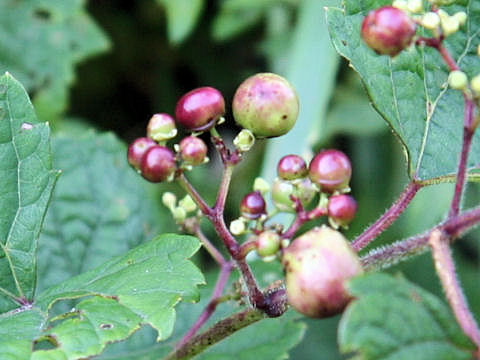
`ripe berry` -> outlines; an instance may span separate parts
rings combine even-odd
[[[131,166],[137,170],[140,170],[141,161],[146,151],[153,146],[157,145],[155,141],[150,138],[145,137],[141,137],[136,139],[129,147],[127,157],[128,157],[128,161]]]
[[[200,87],[185,94],[179,101],[176,106],[175,114],[177,122],[186,129],[192,131],[202,131],[207,130],[214,126],[220,117],[225,114],[225,102],[223,96],[217,89],[210,87]]]
[[[309,169],[309,176],[312,181],[321,187],[321,190],[325,192],[332,192],[338,190],[343,190],[347,188],[351,177],[352,170],[350,161],[346,155],[343,152],[333,149],[324,150],[317,154],[311,162]]]
[[[305,161],[302,157],[295,155],[286,155],[280,159],[277,165],[277,173],[280,178],[286,180],[292,180],[305,177],[308,173],[307,165]]]
[[[266,137],[274,137],[283,135],[289,131],[294,125],[297,119],[298,115],[299,104],[297,95],[293,87],[287,80],[280,76],[272,73],[259,73],[246,79],[237,89],[233,99],[232,109],[235,120],[240,126],[251,131],[257,138]]]
[[[408,46],[411,42],[416,32],[416,25],[413,19],[404,11],[391,6],[386,6],[377,9],[370,12],[364,20],[362,27],[362,37],[368,46],[380,54],[395,56]]]
[[[206,157],[207,151],[208,150],[207,146],[203,140],[197,137],[193,136],[190,136],[183,138],[179,145],[179,152],[182,159],[186,164],[191,165],[198,165],[203,163]]]
[[[353,220],[356,215],[357,211],[357,204],[354,198],[349,195],[342,194],[340,195],[334,195],[329,198],[328,203],[328,215],[333,222],[338,225],[345,226],[349,224]]]
[[[286,275],[286,290],[289,304],[302,314],[311,317],[320,318],[332,316],[342,311],[351,299],[344,286],[345,281],[364,272],[358,257],[342,234],[328,227],[324,226],[312,229],[296,239],[284,250],[282,261]]]
[[[264,231],[258,236],[256,241],[257,245],[257,252],[259,256],[264,257],[275,255],[280,248],[281,238],[277,232],[269,230]]]
[[[248,219],[258,219],[261,215],[265,214],[266,205],[263,197],[259,191],[254,191],[244,196],[242,200],[240,205],[240,209],[242,216]]]
[[[159,113],[153,115],[149,121],[147,128],[147,136],[153,139],[158,142],[168,140],[175,137],[177,133],[177,131],[173,117],[168,114],[164,113]]]
[[[140,168],[142,176],[149,181],[155,183],[170,180],[173,176],[176,169],[175,155],[171,150],[166,147],[158,145],[155,145],[148,150],[144,155],[142,159]]]

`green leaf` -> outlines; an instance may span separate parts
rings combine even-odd
[[[288,358],[288,351],[300,342],[305,332],[305,326],[300,320],[301,316],[292,311],[278,318],[261,320],[235,333],[226,339],[210,347],[203,353],[194,358],[206,360],[215,359],[251,359],[255,358],[272,360]],[[200,289],[201,301],[196,304],[180,304],[178,308],[178,316],[172,341],[161,343],[155,343],[147,329],[143,329],[131,337],[127,342],[115,344],[106,351],[100,358],[105,359],[128,360],[134,357],[138,360],[156,360],[168,354],[176,343],[187,331],[207,305],[215,284],[218,272],[212,271],[206,274],[207,286]],[[263,287],[283,277],[281,266],[277,263],[256,262],[251,264],[254,272]],[[244,309],[234,301],[229,301],[220,304],[212,317],[200,331],[204,331],[216,322]],[[233,273],[226,288],[226,294],[232,290],[233,280],[238,280],[238,274]]]
[[[158,340],[166,339],[171,334],[175,320],[175,313],[174,306],[180,301],[198,301],[199,297],[196,285],[204,283],[204,278],[200,271],[188,260],[200,247],[198,240],[189,236],[167,234],[158,237],[88,272],[73,278],[44,292],[37,298],[35,305],[44,310],[51,308],[54,303],[60,300],[79,298],[94,295],[116,299],[119,304],[127,308],[140,317],[142,323],[149,324],[158,331]]]
[[[39,336],[42,328],[46,320],[46,316],[37,309],[19,311],[0,315],[0,358],[3,360],[8,360],[29,359],[32,352],[32,341]]]
[[[408,172],[410,177],[426,183],[454,180],[459,161],[462,141],[464,103],[462,94],[458,91],[445,87],[448,74],[448,68],[436,50],[425,47],[412,47],[393,58],[377,55],[363,43],[359,34],[365,14],[370,10],[391,2],[383,0],[374,0],[363,2],[352,0],[345,0],[343,9],[330,8],[327,13],[331,36],[335,47],[340,54],[350,61],[351,65],[359,74],[376,109],[388,123],[403,145],[408,161]],[[457,33],[447,38],[446,46],[463,71],[471,77],[477,73],[480,66],[480,59],[476,54],[476,49],[480,41],[478,35],[480,31],[480,3],[474,0],[465,0],[444,9],[451,14],[458,11],[465,11],[468,15],[467,24]],[[480,180],[480,135],[476,134],[469,164],[470,169],[469,176],[475,180]]]
[[[178,44],[185,40],[192,31],[199,20],[205,4],[203,0],[156,0],[159,4],[165,7],[167,18],[167,26],[168,38],[172,44]]]
[[[342,317],[339,329],[339,342],[341,350],[346,353],[353,352],[357,354],[356,359],[375,360],[373,359],[392,360],[409,359],[428,360],[433,359],[444,360],[471,359],[475,347],[459,328],[454,317],[447,306],[433,295],[401,278],[394,278],[388,275],[378,273],[364,276],[350,281],[348,287],[355,299],[347,308]]]
[[[75,77],[74,72],[75,64],[90,56],[108,50],[109,42],[104,34],[91,19],[85,11],[84,6],[85,1],[79,0],[40,0],[20,1],[0,0],[0,72],[9,71],[22,82],[29,92],[35,92],[34,103],[40,118],[51,120],[65,110],[68,99],[68,87],[72,85]]]
[[[0,312],[5,312],[19,306],[13,299],[32,300],[36,281],[36,256],[37,242],[45,214],[58,173],[52,169],[49,137],[50,133],[48,124],[38,122],[27,94],[20,83],[8,73],[0,77],[0,177],[1,181],[0,196]]]
[[[38,290],[41,291],[62,281],[91,269],[111,259],[150,239],[161,231],[165,232],[171,222],[171,216],[159,202],[158,185],[155,187],[147,182],[133,170],[129,166],[126,159],[127,147],[111,133],[98,133],[91,130],[79,128],[55,133],[52,139],[53,163],[55,168],[61,169],[62,175],[58,180],[41,235],[38,260],[39,276]]]

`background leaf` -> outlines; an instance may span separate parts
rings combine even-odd
[[[347,308],[342,317],[339,329],[339,342],[341,350],[348,353],[353,352],[357,353],[359,359],[371,360],[378,359],[443,359],[447,360],[470,359],[475,347],[459,328],[456,321],[446,305],[429,293],[401,278],[394,278],[388,275],[377,273],[351,280],[348,286],[351,293],[356,298]]]
[[[42,0],[20,1],[0,0],[0,72],[9,71],[22,82],[27,90],[35,94],[33,98],[37,113],[41,119],[52,121],[56,117],[65,110],[67,104],[68,90],[75,78],[73,67],[77,63],[89,56],[99,53],[108,49],[109,43],[105,35],[84,11],[84,0]]]
[[[166,225],[171,222],[171,216],[159,202],[161,196],[158,187],[148,183],[129,166],[126,159],[127,147],[111,133],[98,133],[85,127],[79,130],[84,135],[79,135],[74,122],[68,120],[69,128],[53,134],[52,149],[54,153],[54,167],[62,170],[62,175],[58,180],[45,222],[40,241],[38,265],[39,269],[39,282],[38,287],[40,291],[93,268],[118,255],[123,254],[130,249],[150,239],[161,231],[166,232],[176,228]]]
[[[123,256],[119,256],[104,264],[88,272],[70,279],[63,283],[48,289],[37,298],[35,304],[43,310],[47,310],[56,302],[63,299],[71,299],[94,295],[114,298],[122,305],[128,308],[141,317],[143,323],[148,323],[158,331],[158,340],[167,338],[171,334],[175,320],[175,312],[173,308],[180,300],[189,301],[198,301],[199,295],[195,285],[203,283],[204,279],[201,273],[187,258],[191,257],[199,248],[200,244],[195,238],[188,236],[165,234],[130,251]]]
[[[363,43],[359,34],[364,15],[370,10],[391,3],[384,0],[362,2],[347,0],[344,4],[344,10],[332,8],[328,11],[329,28],[335,47],[339,53],[350,61],[351,65],[360,75],[377,111],[384,117],[404,146],[409,163],[408,172],[410,177],[426,182],[451,180],[455,176],[461,150],[463,122],[463,98],[460,92],[445,87],[448,71],[446,66],[438,53],[434,49],[421,47],[410,48],[393,58],[377,55]],[[464,11],[469,13],[467,23],[458,33],[446,38],[447,47],[462,69],[470,76],[475,75],[480,67],[480,60],[476,54],[476,49],[480,41],[478,35],[480,31],[480,5],[477,1],[465,0],[444,9],[450,13]],[[477,180],[480,176],[478,165],[480,161],[480,142],[478,133],[474,140],[472,154],[469,165],[471,177]]]
[[[48,124],[38,122],[27,94],[21,84],[8,73],[0,77],[0,224],[0,313],[10,310],[18,306],[7,293],[12,294],[18,298],[31,300],[34,293],[36,278],[36,258],[37,242],[42,224],[57,174],[52,168],[49,138],[50,132]]]

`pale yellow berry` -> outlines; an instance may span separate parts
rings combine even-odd
[[[269,192],[271,187],[270,188],[270,184],[267,181],[260,177],[257,177],[254,181],[253,189],[254,191],[258,191],[263,195]]]
[[[243,219],[235,219],[237,220],[233,220],[230,224],[230,232],[234,235],[240,235],[244,233],[246,229],[245,223]]]
[[[448,84],[449,84],[451,88],[459,90],[464,90],[468,84],[468,80],[467,75],[463,72],[459,70],[455,70],[455,71],[450,72],[448,79]]]
[[[471,87],[474,92],[478,95],[480,95],[480,74],[477,74],[471,81]]]
[[[250,150],[254,144],[255,142],[255,137],[253,133],[249,130],[248,129],[244,129],[240,131],[240,133],[234,138],[233,142],[234,146],[241,152],[246,152]]]
[[[467,18],[467,14],[466,13],[462,11],[463,12],[458,12],[453,15],[454,18],[458,21],[460,26],[463,26],[466,22]]]
[[[176,202],[176,197],[173,193],[169,192],[165,192],[162,196],[162,203],[168,208],[172,208],[175,206]]]
[[[177,207],[172,210],[172,214],[174,219],[177,223],[182,223],[185,221],[187,213],[186,212],[184,208],[180,207]]]
[[[423,0],[408,0],[407,7],[408,10],[413,13],[419,13],[423,12]]]
[[[449,17],[441,20],[441,24],[443,32],[445,36],[448,36],[458,31],[460,24],[458,20],[454,17],[450,16]]]
[[[395,0],[392,5],[393,7],[406,11],[408,10],[408,4],[406,0]]]
[[[480,56],[480,43],[477,48],[477,55]]]
[[[183,208],[187,213],[195,211],[197,209],[197,205],[189,195],[186,195],[184,198],[179,201],[179,206]]]
[[[440,18],[436,13],[432,12],[427,12],[427,13],[423,15],[421,22],[424,27],[431,30],[437,29],[440,24]]]

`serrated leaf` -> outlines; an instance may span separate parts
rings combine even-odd
[[[0,315],[0,358],[3,360],[10,360],[29,359],[32,352],[32,343],[34,339],[38,337],[46,320],[46,316],[37,309],[25,310],[21,311]]]
[[[357,354],[356,359],[373,360],[377,359],[388,360],[412,359],[425,360],[435,359],[444,360],[471,359],[475,347],[459,328],[455,319],[445,304],[433,295],[401,278],[394,278],[388,275],[378,273],[364,276],[350,281],[348,287],[355,299],[347,308],[342,317],[339,329],[339,342],[341,350],[346,353],[353,352]]]
[[[36,281],[36,256],[37,242],[45,214],[55,182],[58,173],[52,169],[49,134],[49,125],[38,121],[26,92],[20,83],[7,73],[0,78],[0,242],[0,312],[5,312],[19,305],[11,299],[14,297],[32,300]]]
[[[85,0],[40,0],[20,1],[0,0],[0,72],[9,71],[21,81],[29,92],[35,92],[34,102],[40,118],[50,120],[61,113],[66,108],[68,95],[67,90],[74,80],[74,65],[87,57],[105,51],[109,46],[107,38],[85,11]]]
[[[52,139],[53,161],[55,168],[61,169],[62,175],[58,180],[41,235],[38,260],[39,276],[38,290],[41,291],[60,282],[93,268],[109,260],[150,239],[161,231],[165,232],[168,222],[171,222],[171,216],[158,201],[160,196],[155,188],[129,167],[126,158],[127,149],[125,145],[111,133],[99,133],[86,129],[71,131],[67,130],[54,134]]]
[[[158,340],[165,339],[171,334],[175,320],[175,313],[174,306],[180,301],[198,301],[199,296],[196,286],[205,282],[202,273],[188,260],[200,247],[198,240],[193,237],[169,234],[165,234],[128,252],[88,272],[68,280],[63,283],[51,288],[40,294],[35,303],[41,310],[47,310],[56,302],[63,299],[72,299],[95,295],[113,298],[142,318],[142,323],[148,323],[158,331]]]
[[[174,44],[182,43],[193,30],[199,19],[204,7],[204,0],[156,0],[159,4],[165,7],[167,18],[167,29],[169,41]]]
[[[259,321],[235,333],[231,336],[210,347],[203,353],[197,355],[195,359],[253,359],[253,358],[275,360],[288,358],[288,351],[300,342],[305,332],[305,325],[300,321],[300,316],[291,310],[283,316],[275,319],[267,319]],[[156,360],[165,356],[170,352],[177,341],[185,334],[195,321],[208,303],[219,271],[212,271],[206,274],[207,286],[200,289],[201,301],[196,304],[180,304],[178,308],[178,317],[175,327],[175,331],[171,341],[156,344],[146,328],[132,336],[127,342],[115,344],[106,351],[100,358],[105,359],[127,360],[134,357],[138,360]],[[254,262],[251,267],[263,287],[283,277],[281,266],[277,263]],[[220,303],[212,317],[200,332],[207,329],[218,321],[244,309],[234,301]],[[231,277],[230,284],[226,288],[226,292],[230,291],[233,281],[238,279],[238,274],[234,273]]]
[[[383,0],[373,0],[365,2],[345,0],[343,10],[330,8],[327,13],[330,32],[334,45],[339,53],[350,61],[351,65],[360,75],[374,106],[391,127],[404,146],[408,161],[408,173],[411,178],[424,182],[451,181],[455,176],[459,161],[462,141],[464,102],[461,92],[445,87],[448,73],[446,65],[436,50],[426,47],[412,47],[393,58],[377,55],[365,45],[360,36],[361,25],[365,15],[368,11],[392,2]],[[480,68],[480,59],[476,54],[476,49],[480,42],[480,2],[473,0],[465,0],[444,9],[451,14],[464,10],[468,15],[467,23],[460,31],[446,39],[446,46],[463,71],[471,77],[477,74]],[[476,134],[474,140],[469,165],[469,176],[475,180],[480,180],[480,135]]]

